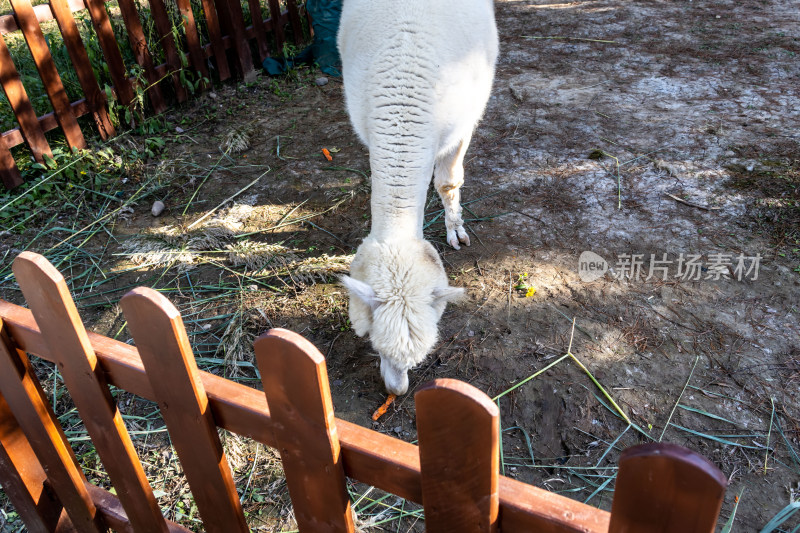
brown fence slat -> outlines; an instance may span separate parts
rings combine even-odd
[[[728,481],[720,470],[706,459],[698,454],[680,446],[663,443],[651,443],[628,448],[621,454],[615,488],[609,533],[642,533],[656,531],[676,533],[712,533],[715,529]]]
[[[208,78],[209,74],[202,48],[190,0],[177,0],[177,4],[183,20],[184,31],[189,49],[189,55],[191,59],[191,63],[196,73],[203,78]],[[208,84],[202,82],[201,87],[208,88]]]
[[[500,528],[501,532],[533,531],[540,533],[608,533],[609,513],[560,495],[528,485],[522,482],[507,477],[501,476],[499,485],[500,489]],[[552,515],[551,509],[561,509],[557,515]]]
[[[14,14],[7,14],[0,16],[0,34],[4,34],[19,30]],[[53,20],[54,16],[49,4],[41,4],[33,7],[37,19],[40,23],[46,21]],[[87,8],[84,4],[83,0],[68,0],[71,11],[75,12]]]
[[[346,486],[341,451],[336,429],[327,373],[324,357],[309,341],[294,332],[274,328],[258,338],[255,343],[256,357],[275,430],[275,434],[299,530],[303,532],[354,532],[354,522]]]
[[[20,76],[14,64],[4,40],[0,35],[0,83],[19,124],[21,132],[33,154],[34,158],[39,162],[43,162],[43,154],[53,155],[40,127],[34,110],[22,83]]]
[[[124,106],[130,105],[134,98],[133,87],[130,80],[125,75],[125,66],[103,0],[85,0],[97,37],[105,59],[120,102]]]
[[[279,0],[268,0],[273,36],[276,42],[275,56],[281,56],[283,52],[283,46],[285,42],[285,36],[283,28],[280,5]]]
[[[105,376],[98,362],[63,277],[43,256],[29,252],[24,252],[15,259],[12,267],[17,281],[52,351],[59,354],[58,364],[65,383],[102,461],[135,529],[143,531],[167,531],[165,520],[156,501],[116,404],[110,393]]]
[[[62,514],[66,514],[56,496],[45,488],[46,474],[23,432],[2,395],[0,393],[0,477],[3,491],[10,500],[22,518],[28,531],[32,533],[49,533],[55,529]]]
[[[71,112],[70,103],[46,41],[32,8],[30,0],[9,0],[15,12],[24,37],[29,48],[49,99],[52,105],[58,122],[66,138],[69,147],[86,148],[86,142],[75,117]]]
[[[260,4],[260,0],[248,0],[249,9],[251,14],[252,26],[255,35],[260,61],[263,61],[269,54],[267,42],[267,29],[261,15]]]
[[[246,30],[244,20],[243,11],[239,0],[227,0],[227,5],[231,32],[228,34],[234,41],[234,45],[235,55],[238,67],[243,78],[247,82],[252,81],[255,77],[256,73],[253,67],[253,63],[248,40],[246,36]]]
[[[217,14],[217,9],[214,0],[202,0],[203,11],[204,11],[210,43],[203,47],[204,55],[208,56],[205,50],[210,50],[216,59],[217,71],[220,81],[228,80],[231,76],[231,73],[227,58],[226,49],[223,42],[222,33],[220,26],[220,19]]]
[[[7,336],[4,323],[0,335],[0,390],[44,467],[50,483],[62,504],[68,509],[74,526],[81,532],[98,532],[106,530],[85,487],[85,478],[82,472],[77,466],[77,460],[60,426],[55,421],[55,417],[49,404],[44,398],[44,394],[26,357],[13,345]]]
[[[172,74],[173,84],[178,101],[183,102],[187,100],[188,96],[186,90],[182,84],[178,73],[182,66],[176,45],[173,39],[172,28],[167,12],[166,8],[162,0],[150,0],[151,15],[155,23],[156,28],[159,35],[159,43],[165,53],[166,61]]]
[[[294,45],[300,45],[304,39],[301,20],[296,0],[287,0],[287,6],[288,14],[292,29]]]
[[[23,179],[14,159],[9,149],[8,143],[4,137],[0,136],[0,180],[7,189],[11,189],[23,183]]]
[[[347,476],[418,503],[422,503],[420,464],[417,446],[337,418],[336,424]],[[506,477],[500,477],[500,511],[501,531],[540,531],[544,533],[607,533],[609,513]],[[218,426],[272,447],[277,447],[273,424],[265,395],[259,391],[206,372],[199,372],[200,378],[207,394],[214,420]],[[146,399],[157,400],[136,349],[130,345],[89,332],[89,337],[110,383]],[[29,310],[0,299],[0,317],[4,318],[10,332],[21,349],[53,362],[58,358],[50,351]],[[566,512],[556,517],[548,516],[545,510],[553,507],[562,508]]]
[[[125,295],[120,302],[146,371],[194,497],[206,531],[225,533],[248,530],[230,469],[219,439],[208,401],[180,314],[174,306],[161,294],[149,288],[138,288]]]
[[[105,106],[106,99],[94,75],[88,55],[81,39],[80,34],[69,4],[66,0],[50,0],[51,9],[59,27],[66,47],[88,105],[93,114],[95,123],[103,140],[115,135],[115,130],[110,120]]]
[[[159,114],[165,111],[167,107],[159,84],[160,78],[156,71],[152,57],[147,45],[146,38],[139,17],[137,8],[133,0],[119,0],[118,4],[127,32],[130,45],[133,51],[136,62],[144,69],[144,73],[148,83],[147,94],[154,111]]]
[[[117,496],[99,487],[87,482],[86,487],[98,511],[107,525],[115,531],[127,533],[135,533],[131,526],[131,522]],[[190,533],[191,530],[181,525],[167,520],[167,525],[169,533]]]
[[[426,531],[434,533],[452,531],[484,533],[497,531],[499,502],[498,484],[499,474],[499,409],[486,395],[471,385],[453,379],[438,379],[419,389],[415,395],[416,417],[422,478],[422,495],[425,512]]]
[[[21,132],[20,128],[14,128],[3,133],[2,136],[9,148],[25,143],[26,140]],[[59,127],[53,112],[50,112],[36,119],[38,125],[42,132],[47,132]],[[71,104],[72,112],[76,117],[80,117],[89,113],[89,108],[84,98]]]

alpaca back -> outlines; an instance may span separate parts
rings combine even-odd
[[[382,226],[405,229],[407,224],[419,224],[422,207],[437,155],[454,149],[461,139],[468,138],[482,114],[490,92],[497,52],[497,39],[492,2],[488,0],[345,0],[338,39],[343,65],[346,104],[354,129],[370,151],[370,164],[373,177],[373,218],[373,230],[381,231]],[[395,224],[381,224],[382,214],[401,219]]]

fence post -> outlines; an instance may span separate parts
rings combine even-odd
[[[248,0],[249,10],[250,10],[253,30],[256,39],[259,62],[262,62],[268,55],[267,32],[261,12],[260,0]]]
[[[88,10],[101,48],[119,100],[123,106],[129,105],[134,99],[134,94],[132,84],[125,74],[125,65],[108,16],[105,5],[104,0],[83,0]]]
[[[96,126],[101,137],[105,140],[114,135],[115,131],[105,107],[106,99],[96,79],[86,50],[81,39],[79,31],[68,1],[64,0],[50,0],[49,4],[63,37],[64,44],[67,49],[69,55],[90,110],[93,114]]]
[[[49,404],[44,398],[44,394],[26,357],[18,351],[6,334],[0,322],[0,391],[34,450],[44,466],[46,476],[63,505],[68,508],[73,525],[81,532],[105,532],[105,527],[85,486],[85,478],[61,428],[55,421],[55,416]],[[31,484],[26,490],[36,490],[35,485],[44,483],[44,472],[36,473],[34,463],[25,474]],[[50,513],[56,513],[52,502],[43,502],[41,519],[48,525],[56,518]],[[2,445],[8,455],[25,452],[19,442],[15,448],[10,445],[8,434],[4,433]],[[31,500],[37,497],[29,493]],[[17,455],[20,460],[26,457]]]
[[[137,288],[125,295],[120,302],[150,382],[184,471],[207,532],[231,533],[238,531],[248,531],[232,475],[224,453],[192,350],[179,312],[163,295],[149,288]]]
[[[167,107],[159,83],[159,77],[155,70],[152,56],[149,50],[136,6],[132,0],[119,0],[118,5],[125,25],[129,43],[133,52],[136,61],[143,69],[148,83],[147,92],[149,99],[155,113],[162,113]]]
[[[228,10],[228,21],[230,25],[230,37],[234,46],[236,61],[237,65],[241,72],[244,81],[249,83],[255,79],[257,73],[254,69],[250,47],[248,40],[246,36],[243,11],[239,0],[222,0],[222,2]],[[259,13],[253,16],[261,16]]]
[[[10,190],[23,183],[23,179],[4,137],[0,134],[0,180],[6,188]]]
[[[202,49],[195,19],[190,0],[177,0],[177,5],[181,14],[183,23],[184,31],[191,61],[198,77],[205,78],[210,77],[206,63],[206,59]],[[208,83],[204,82],[200,84],[201,88],[206,89],[210,87],[210,78]]]
[[[182,63],[172,34],[172,26],[163,0],[150,0],[151,15],[155,24],[159,37],[158,44],[163,49],[168,68],[168,72],[172,73],[173,84],[178,102],[182,102],[186,101],[188,97],[187,93],[180,80],[179,72],[182,67]]]
[[[211,49],[216,60],[217,71],[220,81],[225,81],[231,77],[231,72],[228,64],[227,55],[222,36],[222,32],[220,28],[220,23],[221,17],[218,17],[217,8],[213,0],[201,0],[206,21],[209,38],[211,45]]]
[[[713,533],[722,504],[727,481],[719,469],[702,456],[678,445],[663,443],[649,443],[626,449],[621,455],[612,506],[609,533],[648,533],[654,531],[674,533]]]
[[[282,23],[282,15],[279,0],[268,0],[269,9],[273,35],[276,44],[275,57],[278,58],[283,55],[283,46],[285,42],[285,36]]]
[[[425,513],[426,530],[430,532],[497,532],[499,503],[499,409],[485,394],[469,384],[451,379],[438,379],[418,390],[415,395],[416,413],[422,480],[422,496]]]
[[[32,533],[47,533],[55,530],[61,516],[67,517],[62,506],[55,495],[45,488],[47,476],[31,446],[4,399],[0,393],[0,475],[3,490],[22,518],[28,531]]]
[[[71,109],[70,103],[38,21],[29,0],[10,0],[21,30],[33,58],[46,92],[51,103],[58,123],[64,133],[69,148],[75,147],[83,149],[86,145],[85,140]]]
[[[255,341],[255,352],[275,430],[275,437],[281,457],[297,523],[301,532],[333,533],[354,531],[354,523],[345,481],[341,450],[338,438],[324,357],[310,342],[294,332],[273,328]]]
[[[12,269],[51,352],[58,356],[58,365],[65,383],[107,472],[135,529],[150,532],[168,532],[167,525],[152,491],[119,411],[108,387],[105,377],[62,275],[43,256],[29,252],[24,252],[15,259]]]
[[[20,127],[21,133],[37,162],[44,163],[43,154],[52,156],[52,152],[43,132],[31,103],[3,37],[0,34],[0,82]]]
[[[296,0],[287,0],[287,4],[288,14],[292,29],[294,45],[300,45],[304,38],[302,29],[302,25]]]

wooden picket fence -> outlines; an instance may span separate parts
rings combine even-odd
[[[700,455],[672,444],[647,444],[630,448],[622,454],[610,513],[499,475],[499,409],[487,396],[470,385],[454,380],[437,380],[415,392],[419,446],[334,418],[324,357],[303,337],[285,330],[270,330],[256,341],[255,350],[264,392],[198,370],[179,312],[163,295],[146,287],[130,291],[120,302],[137,347],[85,331],[63,277],[43,256],[24,251],[14,262],[13,271],[31,310],[0,301],[0,483],[31,531],[104,531],[179,532],[187,529],[164,519],[108,386],[112,385],[158,403],[207,532],[229,532],[249,530],[217,430],[218,426],[279,450],[298,526],[301,532],[354,532],[354,522],[345,482],[347,476],[423,505],[428,532],[638,532],[709,533],[715,529],[727,481],[719,470]],[[34,374],[26,352],[56,363],[117,495],[88,483]]]
[[[134,102],[137,79],[129,77],[103,0],[55,0],[33,7],[30,0],[10,0],[14,13],[0,16],[0,82],[20,127],[0,134],[0,180],[9,189],[22,183],[22,178],[9,149],[25,142],[38,162],[44,162],[44,155],[53,155],[44,133],[60,126],[69,147],[84,148],[87,144],[76,119],[91,113],[100,135],[104,140],[116,133],[107,110],[106,93],[100,88],[72,13],[87,9],[113,83],[113,92],[122,107]],[[209,63],[221,82],[236,75],[247,80],[254,78],[255,70],[270,53],[270,43],[274,43],[273,53],[281,51],[286,38],[284,28],[289,23],[296,45],[302,38],[301,14],[296,0],[285,0],[286,9],[282,11],[279,0],[267,0],[270,13],[280,15],[261,20],[260,0],[247,0],[253,23],[246,27],[240,0],[201,0],[209,42],[203,46],[190,0],[175,0],[183,21],[181,36],[188,49],[187,55],[177,48],[164,0],[149,0],[149,5],[166,61],[162,64],[155,65],[145,35],[134,0],[118,0],[119,8],[137,64],[142,68],[147,84],[145,93],[153,110],[159,114],[167,108],[165,85],[171,83],[177,102],[187,101],[188,94],[178,75],[185,60],[199,79],[210,79]],[[53,109],[50,113],[37,117],[2,35],[18,30],[22,31]],[[57,22],[63,41],[85,97],[70,103],[40,26],[41,22],[53,19]],[[254,65],[251,43],[256,51],[259,64]]]

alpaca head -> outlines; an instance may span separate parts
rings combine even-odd
[[[387,390],[395,394],[403,394],[409,389],[407,371],[422,361],[432,349],[438,338],[437,324],[448,301],[455,301],[463,296],[463,289],[450,287],[439,256],[431,244],[421,239],[399,242],[381,242],[368,237],[359,248],[351,266],[351,276],[343,276],[342,281],[349,291],[350,297],[349,314],[353,329],[360,337],[368,334],[372,345],[381,357],[380,368]]]

